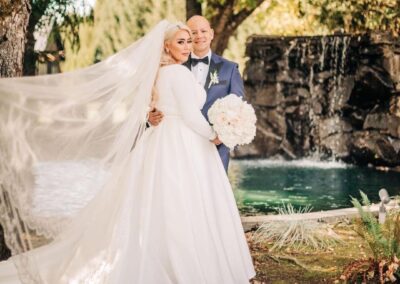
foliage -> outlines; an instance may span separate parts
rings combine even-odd
[[[24,75],[35,75],[37,63],[40,54],[35,50],[35,46],[37,38],[41,40],[44,38],[48,37],[49,33],[57,33],[57,37],[61,31],[69,30],[68,31],[66,39],[72,43],[72,46],[79,47],[79,33],[78,33],[80,24],[91,17],[84,14],[88,12],[88,6],[84,3],[88,0],[28,0],[31,9],[27,29],[23,31],[26,35],[26,38],[24,54]]]
[[[248,10],[252,9],[253,10],[259,6],[264,1],[256,0],[238,0],[234,1],[230,0],[202,0],[198,1],[201,2],[203,7],[203,15],[209,18],[211,18],[217,16],[222,16],[218,13],[220,9],[231,4],[232,2],[232,12],[237,15],[238,14],[242,11],[244,10]]]
[[[388,261],[382,260],[378,262],[373,259],[365,259],[357,260],[349,264],[344,270],[340,278],[341,280],[352,283],[393,283],[400,279],[400,261],[395,257],[392,261]]]
[[[64,69],[69,70],[91,64],[126,46],[149,30],[149,28],[162,18],[185,20],[185,4],[201,2],[202,14],[208,18],[215,29],[216,35],[213,45],[213,50],[220,53],[224,52],[224,56],[238,63],[242,71],[246,60],[244,55],[246,39],[253,34],[286,35],[306,35],[329,34],[339,29],[348,32],[357,32],[378,29],[390,29],[395,32],[400,18],[398,10],[393,4],[397,0],[352,0],[348,1],[312,0],[236,0],[196,0],[150,1],[142,2],[138,0],[115,0],[111,1],[97,0],[94,12],[95,23],[84,23],[81,27],[80,37],[83,41],[81,51],[74,51],[69,43],[67,47],[67,61]]]
[[[31,0],[32,9],[30,19],[30,26],[33,26],[35,32],[47,27],[50,23],[54,23],[58,32],[62,32],[69,31],[66,33],[69,37],[65,37],[76,47],[79,47],[79,27],[82,23],[91,19],[91,14],[85,15],[89,9],[88,4],[83,0],[78,1],[74,0]]]
[[[282,220],[273,221],[264,223],[258,228],[253,237],[256,243],[268,241],[273,241],[274,244],[271,250],[278,249],[285,247],[298,249],[303,246],[314,249],[324,249],[338,242],[339,240],[338,236],[329,228],[324,226],[316,220],[305,219],[301,217],[301,214],[310,212],[311,208],[309,207],[300,208],[296,211],[291,204],[284,205],[280,208],[278,210],[279,215],[283,217]]]
[[[315,13],[317,13],[317,8],[311,7],[308,13],[304,15],[301,13],[298,0],[287,0],[284,4],[279,0],[266,1],[251,14],[239,27],[229,41],[228,48],[224,51],[224,56],[238,63],[241,70],[244,68],[246,59],[245,56],[246,41],[249,36],[256,34],[284,36],[307,35],[328,34],[330,31],[315,18]]]
[[[361,204],[356,198],[352,198],[353,205],[357,208],[361,218],[357,222],[356,232],[367,242],[376,260],[385,259],[391,259],[394,257],[400,257],[400,212],[397,211],[388,215],[384,224],[379,224],[377,219],[369,210],[365,210]],[[362,203],[365,206],[370,206],[370,202],[366,194],[361,191]]]
[[[65,47],[66,53],[66,60],[63,66],[63,71],[84,67],[99,61],[126,47],[142,36],[158,22],[163,19],[176,20],[182,20],[184,17],[184,0],[176,0],[148,1],[144,2],[139,0],[117,0],[111,1],[101,0],[97,0],[93,10],[93,22],[84,23],[79,28],[80,46],[80,50],[74,50],[72,45],[67,43]]]
[[[264,0],[208,0],[203,2],[203,14],[209,19],[210,23],[214,30],[214,38],[212,44],[212,50],[218,54],[222,54],[225,49],[227,48],[230,38],[244,21],[254,12],[256,8],[266,1]]]
[[[225,50],[224,55],[234,61],[239,62],[239,66],[244,67],[245,59],[245,43],[247,38],[254,34],[274,35],[283,36],[316,35],[322,35],[331,34],[337,31],[349,33],[359,33],[369,31],[389,31],[398,36],[400,29],[400,5],[396,4],[396,0],[352,0],[348,1],[330,0],[270,0],[264,2],[242,23],[229,40],[228,48]]]
[[[320,11],[317,15],[318,20],[325,25],[331,30],[336,30],[340,29],[345,32],[352,33],[371,31],[388,31],[399,36],[400,26],[400,8],[398,0],[351,0],[347,1],[315,0],[300,0],[300,4],[303,12],[305,14],[309,12],[309,6],[318,7]]]
[[[348,265],[341,276],[342,280],[356,281],[360,280],[365,282],[372,281],[383,283],[396,281],[400,279],[400,262],[398,258],[400,257],[400,211],[395,211],[388,215],[384,224],[379,224],[378,220],[369,210],[370,202],[366,194],[361,191],[362,204],[356,199],[352,197],[352,203],[358,210],[360,217],[356,224],[356,231],[362,239],[366,241],[373,254],[373,258],[358,260]],[[367,207],[366,211],[362,205]]]

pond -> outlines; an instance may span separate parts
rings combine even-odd
[[[391,171],[379,171],[372,168],[351,166],[340,162],[323,162],[306,160],[292,161],[260,160],[233,160],[230,166],[229,175],[239,209],[243,215],[255,215],[276,212],[276,208],[280,207],[284,204],[290,203],[296,208],[310,206],[312,211],[317,211],[351,207],[351,196],[360,198],[360,189],[367,194],[371,201],[379,202],[378,190],[385,187],[391,196],[400,194],[400,173]]]

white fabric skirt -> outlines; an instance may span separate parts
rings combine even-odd
[[[136,147],[124,161],[122,174],[111,181],[113,185],[110,190],[99,192],[71,224],[64,234],[50,244],[27,253],[29,257],[35,261],[39,275],[44,283],[94,283],[181,284],[212,283],[240,284],[248,283],[255,273],[231,187],[216,148],[212,143],[191,130],[179,117],[166,116],[159,126],[147,130]],[[17,272],[11,261],[0,262],[0,283],[20,283]]]

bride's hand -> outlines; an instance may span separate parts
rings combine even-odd
[[[153,126],[157,126],[161,121],[163,117],[163,113],[158,110],[155,107],[153,110],[149,112],[148,117],[148,122]]]
[[[219,138],[218,135],[214,140],[210,141],[216,145],[218,145],[222,144],[222,142]]]

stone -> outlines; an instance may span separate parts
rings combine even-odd
[[[400,167],[400,39],[372,33],[355,36],[339,35],[320,37],[252,37],[247,47],[247,53],[250,57],[244,74],[246,91],[252,94],[246,95],[254,106],[258,117],[256,138],[252,144],[237,151],[239,156],[270,157],[280,155],[291,160],[308,156],[315,150],[349,162],[388,167]]]
[[[350,123],[346,121],[342,118],[338,116],[334,116],[336,117],[332,117],[320,120],[318,124],[319,139],[322,140],[334,134],[350,132],[352,131],[352,127]]]
[[[318,115],[322,113],[323,109],[323,107],[321,103],[317,101],[313,101],[312,103],[312,107],[314,114],[318,114]]]
[[[363,129],[367,129],[368,130],[373,129],[384,130],[388,129],[388,114],[386,113],[371,113],[366,116],[363,126]]]
[[[285,117],[283,112],[278,110],[278,108],[274,109],[263,108],[256,111],[256,113],[257,117],[260,118],[260,124],[264,125],[262,124],[268,125],[275,129],[285,129]]]
[[[374,113],[372,114],[368,114],[365,120],[363,128],[369,130],[381,130],[385,133],[387,133],[391,136],[396,138],[400,138],[400,118],[396,116],[392,115],[388,113]]]
[[[384,70],[382,66],[366,65],[362,65],[357,71],[356,75],[355,75],[357,80],[362,81],[367,84],[369,84],[373,83],[382,85],[384,87],[388,88],[392,88],[393,86],[393,82],[389,74]],[[369,80],[373,80],[374,82],[369,81]]]
[[[297,83],[304,84],[305,80],[306,81],[303,73],[299,70],[291,70],[289,71],[284,71],[278,74],[277,76],[277,80],[278,82],[289,83]]]
[[[256,91],[254,100],[253,101],[256,105],[270,107],[274,107],[282,103],[283,99],[284,99],[282,94],[277,89],[277,88],[276,84],[273,85],[269,84],[268,85],[264,85],[263,88]]]
[[[383,105],[390,100],[390,97],[394,95],[391,90],[393,89],[393,85],[390,81],[390,79],[386,73],[380,69],[374,69],[370,67],[366,66],[361,66],[357,72],[355,79],[355,85],[348,102],[352,106],[370,111],[377,105]],[[379,72],[383,72],[385,74],[379,74]]]
[[[309,98],[310,97],[310,93],[307,89],[303,88],[298,88],[297,91],[298,96],[305,98]]]
[[[390,101],[390,103],[389,112],[393,115],[397,117],[400,117],[400,96],[393,96]]]
[[[393,147],[393,148],[397,154],[398,155],[400,155],[400,139],[393,139],[390,141]]]
[[[252,143],[250,144],[237,146],[231,153],[231,156],[234,158],[245,158],[260,157],[263,153],[258,149],[254,143]]]
[[[353,91],[354,85],[354,77],[352,76],[346,76],[348,77],[341,78],[340,81],[340,85],[332,89],[329,94],[329,98],[332,98],[332,103],[334,104],[332,107],[333,110],[341,110],[348,102]]]
[[[280,153],[280,145],[282,141],[282,137],[274,133],[273,130],[264,127],[260,125],[257,125],[257,128],[256,137],[253,143],[258,150],[260,154],[259,158],[260,157],[271,157],[276,155]]]
[[[394,39],[392,35],[388,32],[386,33],[372,33],[369,35],[370,39],[370,41],[374,46],[377,45],[384,45],[382,44],[390,45],[392,44]]]
[[[317,84],[319,85],[310,86],[310,91],[311,97],[316,98],[322,99],[328,93],[327,91],[327,87],[322,84]]]
[[[300,102],[300,97],[296,95],[292,95],[292,96],[285,97],[284,102],[287,109],[287,106],[296,105],[298,105]]]
[[[327,80],[332,78],[333,77],[333,73],[330,71],[325,71],[323,72],[317,73],[314,78],[315,78],[315,81],[319,83],[323,83]]]
[[[244,77],[246,78],[244,78],[247,83],[251,82],[255,82],[264,81],[266,76],[265,75],[265,71],[254,64],[255,65],[252,65],[246,66],[246,74]]]
[[[388,133],[393,137],[398,138],[400,138],[400,117],[395,116],[391,115],[392,116],[389,116],[387,124],[388,129]]]
[[[383,68],[389,73],[390,77],[394,84],[395,88],[396,91],[400,91],[400,54],[395,54],[392,50],[388,50],[390,51],[385,52],[384,57],[383,64],[382,62]]]
[[[298,106],[289,106],[285,108],[285,112],[288,113],[294,113],[298,110]]]
[[[336,158],[345,159],[349,157],[350,152],[349,147],[352,136],[350,133],[336,133],[334,134],[321,139],[320,143],[320,147],[323,148],[323,151],[328,152],[332,153],[330,154]]]
[[[377,132],[361,132],[356,134],[351,142],[350,148],[350,152],[353,160],[360,164],[372,164],[376,166],[394,166],[398,165],[398,161],[399,157],[389,139],[384,135]]]

